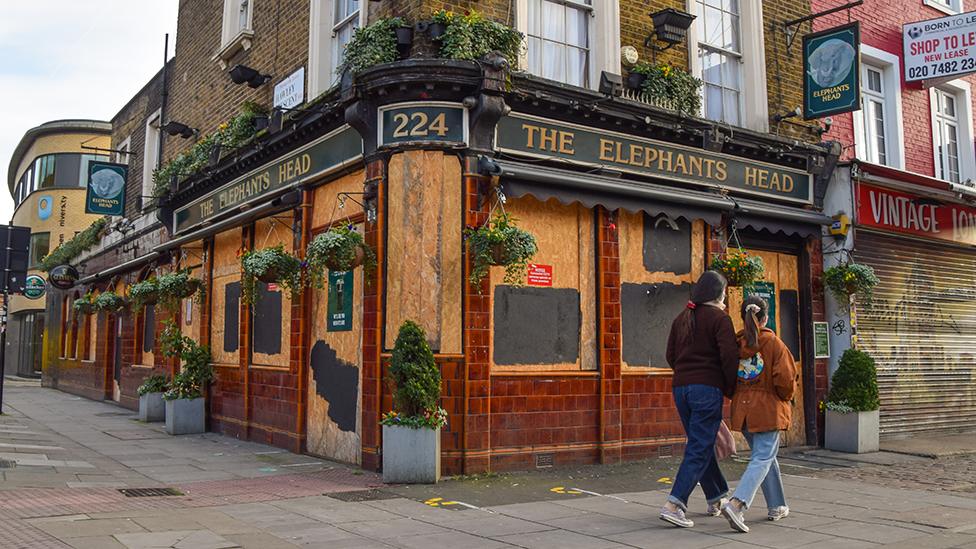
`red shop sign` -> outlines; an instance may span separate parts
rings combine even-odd
[[[914,235],[972,245],[976,245],[976,208],[955,204],[942,203],[915,195],[860,183],[858,187],[858,225],[900,233]]]
[[[527,281],[528,285],[537,286],[551,287],[552,285],[553,267],[550,265],[528,264]]]

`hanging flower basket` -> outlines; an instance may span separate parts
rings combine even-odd
[[[130,299],[133,308],[138,309],[148,305],[153,305],[157,303],[159,298],[159,291],[156,278],[150,278],[130,286],[127,293]]]
[[[126,304],[125,299],[113,292],[103,292],[96,297],[93,303],[95,310],[113,313],[118,312],[125,308]]]
[[[83,296],[75,300],[73,304],[73,309],[78,313],[88,315],[93,313],[96,311],[94,303],[94,299],[90,291]]]
[[[202,280],[191,277],[189,270],[185,269],[173,273],[169,273],[159,276],[156,280],[156,284],[158,291],[159,301],[167,310],[174,311],[178,309],[181,300],[191,296],[195,294],[202,289]],[[200,300],[204,299],[201,291],[198,295]]]
[[[879,280],[874,271],[870,266],[852,263],[830,267],[825,270],[823,276],[824,286],[829,289],[841,304],[848,303],[852,295],[866,299],[870,299],[874,287],[878,284]]]
[[[743,250],[735,249],[726,253],[724,257],[716,255],[713,259],[710,268],[722,274],[727,280],[730,287],[742,287],[749,286],[763,277],[764,273],[764,265],[762,259],[757,256],[751,256]]]
[[[361,265],[365,265],[367,269],[372,269],[375,265],[376,258],[374,252],[365,243],[363,236],[354,230],[353,225],[342,227],[334,227],[314,238],[309,244],[306,250],[306,260],[309,276],[312,283],[319,288],[323,287],[325,276],[325,270],[341,272],[352,270]]]
[[[242,301],[247,304],[253,304],[256,296],[256,282],[276,283],[288,290],[292,299],[297,298],[302,286],[302,262],[295,257],[285,252],[281,244],[273,247],[247,252],[241,257],[242,271]]]
[[[484,225],[476,229],[465,230],[465,239],[469,242],[473,265],[469,281],[475,285],[479,285],[491,266],[504,266],[506,271],[504,282],[510,285],[522,285],[526,274],[528,262],[537,252],[538,248],[534,235],[516,226],[516,220],[506,213],[502,212],[495,215]]]
[[[184,299],[192,296],[203,289],[203,281],[199,279],[195,278],[189,278],[183,290],[179,293],[179,297]]]

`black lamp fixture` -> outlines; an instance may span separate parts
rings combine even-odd
[[[185,124],[171,120],[161,126],[160,129],[169,135],[174,136],[178,135],[183,138],[189,138],[197,134],[198,130],[190,127]]]
[[[654,29],[651,36],[646,37],[644,45],[656,51],[664,51],[684,41],[688,30],[696,16],[673,8],[667,8],[650,14]],[[659,41],[663,42],[668,45],[662,48],[654,43],[655,37]]]
[[[257,70],[241,64],[237,64],[229,70],[229,74],[232,80],[235,84],[242,84],[246,83],[250,88],[257,88],[271,80],[272,76],[268,74],[262,74]]]
[[[601,73],[599,88],[599,92],[610,97],[618,97],[622,95],[623,89],[623,79],[622,75],[611,73],[603,70]]]

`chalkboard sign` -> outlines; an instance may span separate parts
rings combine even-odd
[[[813,322],[815,358],[830,358],[829,333],[828,322]]]

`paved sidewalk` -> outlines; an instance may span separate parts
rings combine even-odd
[[[815,449],[784,459],[785,483],[792,510],[790,517],[775,523],[766,521],[761,496],[747,515],[752,533],[732,533],[724,519],[704,516],[701,494],[693,496],[691,517],[698,524],[691,530],[678,530],[655,518],[668,490],[674,464],[666,459],[625,465],[455,479],[430,487],[383,487],[375,475],[337,464],[212,434],[190,437],[158,436],[158,427],[134,422],[127,410],[24,384],[7,390],[6,416],[0,417],[0,458],[18,462],[14,468],[0,468],[0,549],[240,548],[269,549],[304,547],[342,548],[462,546],[466,549],[505,547],[544,548],[686,547],[690,548],[785,547],[976,547],[976,494],[962,487],[896,488],[883,476],[872,482],[877,471],[914,477],[940,461],[883,453],[854,460]],[[118,488],[164,488],[176,488],[178,496],[126,497]],[[722,467],[734,475],[742,463],[725,463]],[[856,473],[860,478],[813,478]]]

